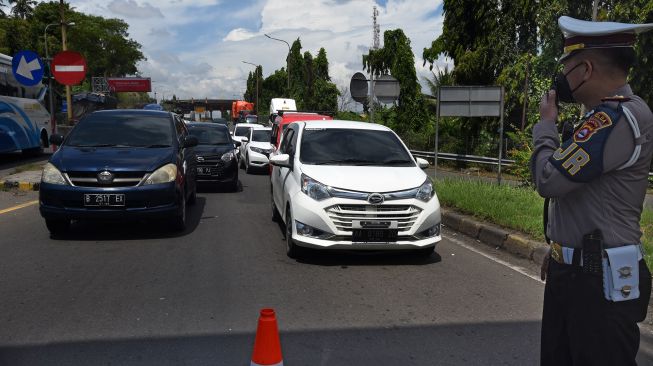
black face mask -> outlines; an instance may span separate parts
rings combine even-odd
[[[565,74],[560,72],[555,75],[553,84],[552,89],[556,91],[556,97],[560,102],[567,103],[577,103],[573,95],[573,93],[579,89],[585,82],[584,79],[577,87],[572,90],[571,89],[566,76],[579,66],[584,65],[584,63],[580,63],[573,67],[570,71]]]

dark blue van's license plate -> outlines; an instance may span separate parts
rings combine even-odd
[[[398,237],[398,230],[392,229],[353,229],[353,233],[352,242],[372,242],[379,243],[396,242]]]
[[[121,207],[125,206],[125,194],[84,194],[84,206],[100,206]]]

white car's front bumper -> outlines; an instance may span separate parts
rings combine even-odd
[[[387,250],[415,249],[431,247],[441,240],[440,224],[441,220],[441,214],[439,201],[435,195],[429,202],[424,202],[417,199],[408,199],[387,201],[380,205],[371,205],[367,201],[339,198],[331,198],[319,202],[315,200],[300,192],[290,199],[293,219],[293,239],[298,246],[326,249]],[[352,226],[354,221],[394,221],[398,223],[399,231],[397,241],[387,242],[352,242]],[[319,237],[303,235],[297,232],[297,221],[323,232]],[[430,237],[425,233],[437,226],[437,234]]]
[[[254,167],[264,167],[268,165],[269,163],[269,157],[264,154],[255,152],[250,149],[248,152],[249,164]]]

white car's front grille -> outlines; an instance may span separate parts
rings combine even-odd
[[[364,205],[366,204],[356,205],[349,204],[345,205],[338,205],[332,206],[326,209],[328,215],[339,231],[352,232],[352,221],[356,220],[375,221],[383,222],[392,221],[397,221],[399,233],[405,232],[410,230],[414,224],[422,210],[416,206],[408,205]]]

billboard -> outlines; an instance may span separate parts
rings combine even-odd
[[[109,86],[109,89],[113,92],[151,92],[151,78],[144,78],[128,77],[126,78],[107,78],[107,82]]]

